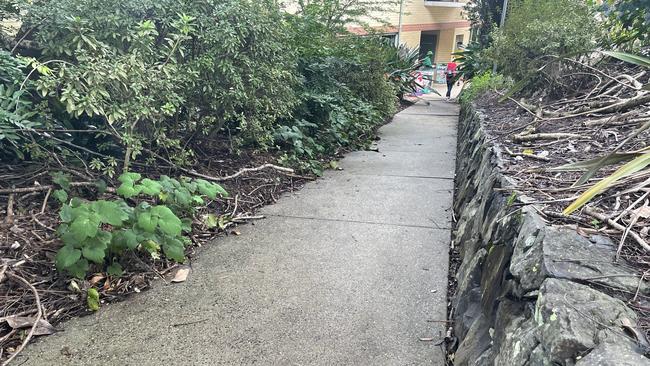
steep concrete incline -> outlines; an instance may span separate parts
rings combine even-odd
[[[447,274],[458,107],[454,104],[434,100],[429,106],[419,103],[398,114],[391,123],[382,128],[378,151],[353,152],[340,162],[343,171],[329,171],[324,177],[261,211],[268,218],[240,228],[242,235],[221,238],[201,252],[186,283],[171,285],[158,284],[151,290],[137,295],[122,303],[105,306],[95,315],[73,320],[64,324],[65,331],[43,339],[27,349],[16,363],[28,365],[348,365],[444,365],[441,348],[419,338],[439,338],[445,331]]]

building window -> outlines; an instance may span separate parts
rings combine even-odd
[[[460,34],[462,35],[456,35],[456,38],[455,47],[458,51],[458,49],[463,49],[464,47],[464,35]]]
[[[383,38],[387,40],[390,44],[397,46],[397,33],[392,33],[388,34],[383,34],[382,37]]]

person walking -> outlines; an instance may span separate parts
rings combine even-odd
[[[457,69],[458,65],[453,60],[447,64],[447,67],[445,72],[446,76],[447,89],[446,98],[449,100],[451,97],[452,89],[454,85],[457,74]]]

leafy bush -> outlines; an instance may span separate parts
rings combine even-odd
[[[458,69],[458,75],[466,80],[470,80],[475,76],[484,73],[492,67],[491,63],[486,58],[483,50],[479,44],[475,43],[471,43],[462,51],[454,53],[455,58],[454,61],[459,64]]]
[[[563,56],[571,54],[577,54],[594,48],[600,32],[596,19],[590,8],[584,1],[576,0],[522,0],[514,3],[503,29],[499,29],[493,33],[494,42],[486,54],[499,65],[500,72],[517,80],[525,79],[531,71],[539,68],[548,61],[547,56]]]
[[[464,8],[464,11],[467,18],[471,23],[474,30],[475,28],[476,36],[475,41],[482,47],[486,47],[492,42],[491,35],[499,23],[501,18],[504,0],[469,0]]]
[[[460,103],[467,103],[472,101],[489,91],[506,89],[512,85],[511,81],[499,74],[494,75],[488,71],[472,78],[468,86],[464,88],[459,97]]]
[[[22,83],[26,76],[23,71],[24,63],[6,51],[0,50],[0,154],[2,154],[3,160],[7,160],[11,157],[23,157],[24,150],[24,146],[29,143],[28,135],[25,131],[42,126],[37,119],[35,108],[30,98],[29,91]]]
[[[57,268],[65,271],[78,278],[84,278],[89,269],[91,262],[101,265],[108,264],[108,273],[119,275],[123,269],[118,260],[124,253],[139,248],[157,258],[161,250],[167,258],[180,262],[185,260],[184,247],[190,241],[181,233],[191,231],[191,220],[196,206],[205,205],[204,198],[215,199],[219,196],[226,196],[227,192],[219,185],[202,180],[194,180],[184,179],[180,181],[164,176],[160,180],[142,179],[139,173],[124,173],[118,178],[122,183],[116,192],[124,199],[85,201],[75,197],[67,203],[67,193],[62,194],[60,189],[55,196],[64,202],[60,215],[62,223],[57,230],[64,244],[57,254],[56,259]],[[131,202],[135,197],[149,199],[136,205]],[[59,175],[58,183],[65,188],[66,184]]]
[[[600,8],[608,18],[608,22],[607,26],[614,44],[619,44],[638,41],[641,46],[650,44],[650,1],[646,0],[609,0],[602,2]]]
[[[35,27],[34,37],[43,48],[44,58],[37,63],[47,69],[38,82],[38,90],[45,97],[64,106],[67,114],[82,121],[80,125],[99,120],[103,130],[109,133],[125,148],[125,166],[144,151],[151,150],[181,164],[187,163],[194,154],[181,142],[191,140],[195,135],[219,132],[224,126],[239,134],[241,141],[265,145],[269,140],[275,119],[289,115],[297,101],[293,88],[297,81],[292,53],[287,51],[280,10],[270,2],[242,1],[173,1],[107,2],[96,0],[57,0],[33,3],[25,21]]]

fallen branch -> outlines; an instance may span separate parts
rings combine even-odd
[[[9,195],[9,196],[5,221],[5,225],[10,227],[13,223],[14,219],[13,207],[14,203],[14,195],[13,193]]]
[[[551,160],[547,157],[539,156],[532,154],[515,153],[511,151],[508,147],[505,147],[507,154],[513,157],[530,158],[547,162]]]
[[[25,347],[30,341],[43,316],[43,313],[40,298],[38,292],[34,286],[27,280],[20,276],[10,272],[6,272],[7,277],[21,283],[30,290],[31,290],[34,295],[37,308],[37,314],[33,324],[29,332],[19,347],[12,354],[1,366],[5,366],[9,364]]]
[[[261,171],[265,169],[274,169],[282,172],[291,174],[294,173],[294,169],[279,166],[272,164],[268,163],[255,168],[243,168],[238,172],[234,174],[228,176],[222,177],[216,177],[203,174],[197,172],[192,170],[181,168],[182,171],[207,180],[219,182],[230,180],[238,177],[246,173],[253,172]]]
[[[211,181],[220,182],[233,179],[238,177],[248,172],[253,172],[260,171],[265,169],[270,168],[277,170],[284,173],[293,174],[294,170],[290,168],[283,167],[268,163],[255,168],[243,168],[238,172],[234,174],[228,176],[222,177],[217,177],[203,174],[199,173],[194,170],[179,167],[168,159],[148,149],[143,149],[148,153],[157,158],[160,159],[182,171],[188,174]]]
[[[26,193],[35,192],[46,191],[57,188],[53,185],[41,185],[37,186],[18,188],[0,189],[0,194],[11,194],[9,195],[20,193]],[[91,186],[98,184],[95,182],[70,182],[70,186],[76,187]]]
[[[605,215],[597,212],[588,207],[583,210],[586,214],[606,223],[610,226],[616,229],[622,233],[626,232],[626,227],[614,221]],[[629,234],[633,239],[647,251],[650,252],[650,245],[642,238],[636,233],[630,230]]]
[[[555,140],[567,138],[583,138],[586,136],[576,134],[568,133],[533,133],[535,134],[517,135],[513,135],[513,141],[518,142],[526,142],[540,140]]]

